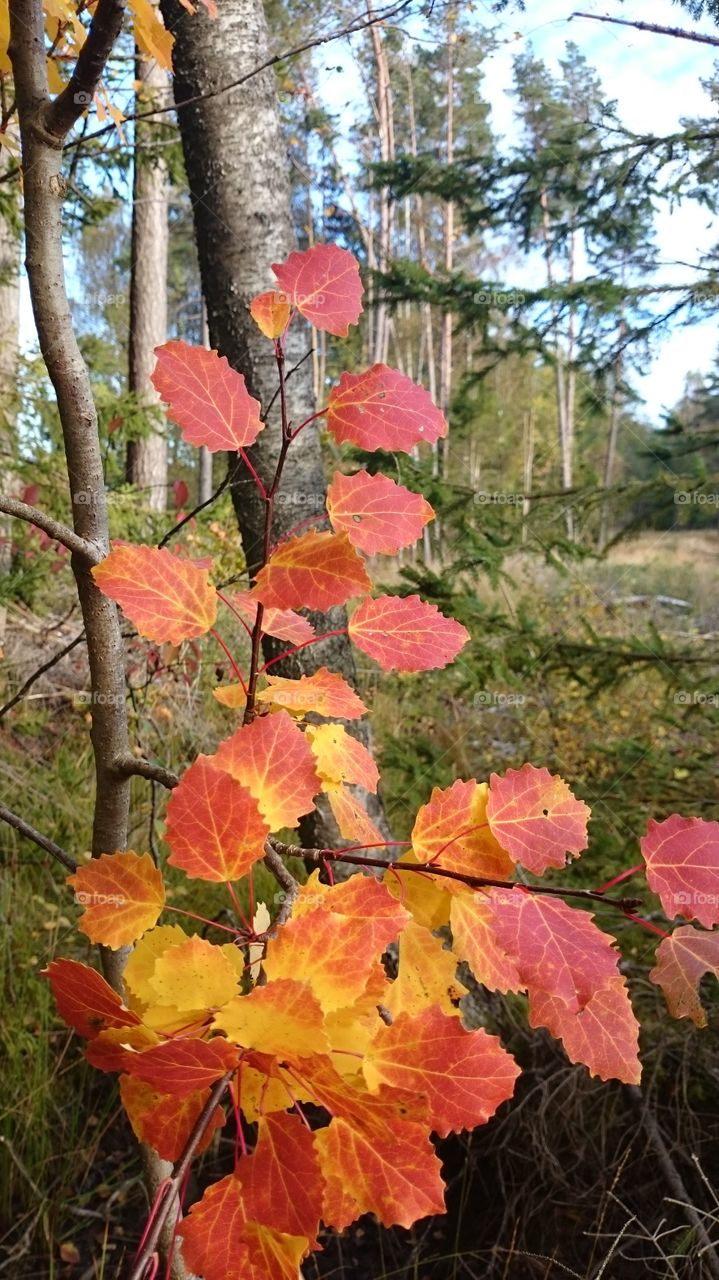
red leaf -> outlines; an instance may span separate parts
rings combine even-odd
[[[213,881],[231,881],[242,878],[264,854],[264,845],[270,829],[260,815],[257,801],[246,787],[217,765],[213,758],[201,754],[183,775],[178,786],[171,793],[167,808],[165,839],[172,850],[168,864],[181,868],[189,877]]]
[[[383,364],[376,364],[359,375],[345,372],[329,396],[326,426],[339,444],[348,442],[368,451],[380,449],[410,453],[419,442],[433,443],[447,435],[447,422],[424,388],[414,383],[410,378]]]
[[[662,988],[671,1014],[677,1018],[688,1017],[699,1027],[706,1026],[707,1018],[699,995],[699,984],[705,973],[712,973],[719,981],[719,931],[703,932],[687,924],[676,928],[669,937],[662,940],[656,952],[656,964],[649,975],[652,981]]]
[[[39,485],[35,484],[31,484],[23,487],[20,496],[20,500],[26,504],[33,506],[36,504],[40,493]]]
[[[125,1071],[161,1092],[183,1097],[193,1092],[210,1087],[220,1079],[227,1071],[236,1067],[241,1059],[238,1050],[221,1036],[207,1041],[191,1038],[170,1040],[139,1053],[128,1052],[125,1056]]]
[[[312,751],[303,734],[284,710],[271,715],[263,716],[237,729],[233,735],[220,744],[213,759],[218,767],[224,770],[249,790],[259,804],[260,810],[272,831],[297,825],[300,817],[314,809],[314,797],[322,786],[315,770]]]
[[[296,679],[268,676],[268,687],[257,694],[257,700],[262,703],[276,704],[296,713],[312,712],[323,717],[336,716],[346,719],[357,719],[367,711],[366,706],[342,676],[323,667],[310,676],[304,675]]]
[[[59,1014],[66,1023],[82,1035],[91,1038],[107,1028],[137,1026],[140,1022],[140,1018],[124,1006],[120,997],[96,971],[78,962],[66,959],[60,959],[49,964],[43,974],[48,977]]]
[[[357,323],[362,309],[361,299],[364,291],[359,274],[359,265],[355,256],[333,244],[314,246],[305,252],[292,252],[284,263],[271,265],[279,284],[291,302],[310,323],[320,330],[342,337],[348,336],[349,326]]]
[[[183,1097],[154,1090],[151,1086],[132,1076],[122,1075],[119,1082],[121,1100],[137,1139],[152,1146],[163,1159],[174,1161],[180,1157],[196,1122],[210,1096],[210,1088],[194,1092]],[[223,1127],[226,1119],[222,1108],[218,1105],[196,1150],[197,1155],[209,1146],[216,1130]]]
[[[286,641],[295,646],[312,639],[315,634],[314,629],[308,619],[290,610],[280,610],[265,607],[263,612],[262,629],[264,633]],[[254,627],[258,604],[249,591],[239,591],[234,593],[232,601],[248,621]]]
[[[270,339],[276,339],[281,336],[287,324],[291,311],[290,305],[285,295],[277,290],[272,290],[258,295],[251,300],[250,307],[250,313],[253,319],[263,334]]]
[[[176,509],[182,508],[185,504],[189,496],[189,489],[185,481],[181,479],[176,479],[172,485],[174,501]]]
[[[112,434],[123,425],[124,419],[122,415],[116,415],[107,423],[107,431],[108,435]]]
[[[434,1005],[415,1015],[400,1012],[391,1026],[381,1026],[363,1058],[363,1071],[370,1089],[376,1094],[384,1084],[411,1090],[427,1099],[430,1127],[442,1137],[485,1123],[503,1102],[512,1096],[520,1069],[495,1036],[488,1035],[484,1030],[467,1031],[456,1017],[447,1015]]]
[[[245,1211],[250,1219],[290,1236],[304,1236],[313,1241],[318,1231],[324,1185],[315,1149],[313,1135],[297,1115],[279,1113],[260,1118],[257,1145],[252,1156],[240,1159],[235,1170],[243,1186]]]
[[[333,605],[343,604],[352,597],[364,594],[372,588],[362,560],[352,546],[346,535],[312,530],[305,534],[281,543],[258,575],[253,593],[263,604],[280,609],[290,609],[300,606],[324,611]]]
[[[587,847],[587,824],[591,811],[585,803],[577,799],[561,777],[550,775],[547,769],[526,764],[519,770],[510,769],[502,776],[492,774],[490,781],[490,792],[487,808],[487,816],[492,833],[514,861],[520,863],[534,874],[540,875],[550,867],[564,867],[567,853],[577,855]]]
[[[647,867],[647,879],[651,888],[660,898],[666,914],[671,918],[682,916],[689,920],[696,919],[707,928],[719,923],[719,822],[683,817],[676,813],[660,823],[650,818],[646,836],[639,842]]]
[[[190,444],[207,447],[210,451],[237,450],[253,443],[263,426],[260,417],[260,403],[248,394],[244,377],[231,368],[226,358],[201,346],[193,346],[180,340],[173,340],[155,349],[157,363],[152,376],[153,385],[167,405],[168,416],[180,426],[183,438]]]
[[[455,620],[444,616],[434,605],[423,602],[417,595],[407,597],[387,596],[363,600],[349,621],[349,635],[356,645],[378,663],[383,670],[420,671],[443,667],[454,660],[469,638],[467,630]]]
[[[308,1238],[285,1235],[261,1224],[249,1222],[244,1201],[244,1189],[240,1178],[232,1174],[210,1186],[182,1221],[179,1228],[182,1239],[182,1254],[188,1268],[208,1280],[261,1280],[298,1280],[300,1261],[308,1250]]]
[[[206,633],[216,621],[217,594],[210,583],[207,570],[164,549],[117,542],[104,560],[91,571],[100,590],[111,599],[115,600],[143,636],[157,643],[169,642],[175,644]]]
[[[618,976],[598,989],[580,1010],[574,1011],[559,998],[547,995],[536,998],[530,1017],[531,1026],[546,1026],[553,1035],[561,1039],[569,1060],[587,1066],[590,1074],[604,1080],[617,1079],[627,1084],[639,1084],[641,1077],[641,1064],[639,1060],[639,1025],[633,1012],[625,980]]]
[[[321,725],[310,725],[305,732],[315,756],[317,769],[322,780],[330,785],[344,782],[361,786],[371,793],[376,792],[379,776],[378,768],[369,750],[340,724],[329,723]]]
[[[349,476],[336,472],[327,492],[327,508],[331,524],[337,532],[346,532],[353,545],[368,555],[381,553],[393,554],[416,541],[425,525],[434,518],[434,511],[422,495],[414,493],[381,474],[371,475],[363,470]]]

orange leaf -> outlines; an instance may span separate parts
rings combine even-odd
[[[561,777],[550,775],[547,769],[526,764],[519,770],[509,769],[503,776],[491,775],[487,816],[492,833],[514,861],[520,863],[534,874],[540,875],[550,867],[564,867],[567,854],[577,855],[587,847],[587,824],[591,811],[585,803],[577,799]]]
[[[275,550],[267,563],[257,576],[254,594],[263,604],[281,609],[290,609],[300,606],[320,610],[344,603],[351,597],[364,594],[371,589],[371,583],[361,558],[351,545],[347,535],[312,530],[307,533],[281,543]]]
[[[215,1017],[213,1026],[239,1046],[272,1056],[279,1056],[290,1061],[317,1053],[328,1053],[330,1048],[324,1029],[322,1009],[310,985],[291,979],[279,979],[230,1000]]]
[[[363,847],[385,844],[383,834],[372,821],[363,805],[347,787],[340,785],[339,789],[330,789],[327,793],[328,801],[340,833],[342,837]]]
[[[467,1031],[456,1017],[447,1015],[434,1005],[414,1015],[400,1013],[391,1026],[381,1026],[363,1059],[363,1072],[371,1090],[377,1094],[383,1084],[413,1090],[428,1101],[430,1125],[441,1137],[486,1123],[502,1103],[512,1096],[520,1069],[495,1036],[488,1035],[484,1030]]]
[[[291,311],[290,303],[284,293],[275,290],[271,290],[255,296],[250,303],[250,313],[253,319],[263,334],[270,339],[276,339],[281,336],[287,324]]]
[[[265,607],[263,612],[262,629],[263,633],[285,640],[294,645],[303,644],[314,637],[315,631],[308,619],[290,610],[279,610]],[[245,616],[252,627],[255,623],[257,610],[257,602],[249,591],[237,591],[232,597],[232,601]]]
[[[156,923],[165,903],[163,878],[149,854],[138,855],[131,851],[122,853],[106,854],[81,867],[65,881],[75,889],[75,900],[86,909],[77,925],[91,941],[116,949],[134,942]]]
[[[167,948],[157,958],[149,984],[156,994],[159,1004],[190,1012],[222,1006],[237,993],[239,976],[242,968],[241,956],[231,944],[226,947],[216,945],[198,936],[193,936],[178,944]]]
[[[319,776],[331,786],[341,782],[362,786],[370,793],[376,792],[379,776],[379,771],[369,750],[340,724],[329,723],[321,725],[309,725],[305,731],[315,757]]]
[[[346,532],[353,545],[368,555],[382,553],[391,555],[415,542],[426,524],[434,518],[434,510],[421,494],[414,493],[380,473],[372,475],[362,470],[350,476],[335,473],[327,492],[327,510],[332,527],[338,532]]]
[[[719,980],[719,931],[703,932],[687,924],[676,928],[669,937],[662,939],[656,953],[656,963],[649,975],[652,981],[662,988],[671,1014],[674,1018],[688,1017],[699,1027],[705,1026],[707,1021],[706,1014],[700,999],[699,984],[705,973],[711,973]]]
[[[284,263],[271,265],[280,286],[290,301],[308,321],[318,329],[342,337],[348,336],[349,326],[357,323],[362,309],[361,299],[364,291],[359,274],[359,264],[355,256],[333,244],[320,244],[302,252],[292,252]]]
[[[315,771],[312,751],[303,734],[285,710],[272,715],[259,717],[249,724],[239,727],[232,736],[220,744],[213,758],[217,765],[246,787],[259,804],[260,810],[272,831],[297,825],[300,817],[314,809],[314,797],[320,789],[320,781]]]
[[[697,920],[708,929],[719,922],[719,893],[716,888],[719,878],[719,822],[683,817],[675,814],[660,823],[650,818],[647,833],[640,842],[641,850],[647,866],[647,879],[652,891],[660,897],[664,910],[669,917],[682,916],[689,920]]]
[[[124,1071],[160,1091],[180,1097],[213,1086],[228,1070],[236,1068],[241,1058],[236,1048],[220,1036],[207,1041],[191,1038],[170,1040],[139,1053],[126,1053]]]
[[[180,644],[184,640],[205,634],[214,625],[217,608],[217,597],[206,570],[163,549],[115,542],[110,554],[91,571],[101,591],[117,603],[143,636],[158,643]]]
[[[469,638],[467,630],[455,620],[445,617],[435,606],[420,600],[418,595],[408,597],[386,596],[363,600],[349,621],[349,635],[356,645],[378,663],[383,670],[420,671],[443,667],[454,660]]]
[[[238,1161],[236,1173],[242,1183],[245,1211],[252,1220],[290,1236],[303,1236],[313,1241],[318,1231],[324,1185],[314,1145],[314,1136],[296,1114],[272,1114],[259,1120],[257,1145],[253,1154]]]
[[[153,1030],[143,1025],[128,1027],[112,1027],[102,1031],[86,1044],[85,1055],[87,1061],[96,1068],[108,1072],[124,1072],[128,1070],[126,1063],[128,1058],[135,1054],[140,1053],[158,1043],[158,1037]]]
[[[182,1097],[158,1091],[134,1076],[122,1075],[120,1079],[120,1096],[134,1133],[140,1142],[146,1143],[155,1149],[162,1159],[174,1161],[180,1157],[198,1118],[210,1096],[210,1088],[194,1092]],[[223,1127],[226,1118],[222,1109],[218,1104],[195,1152],[200,1153],[208,1147],[216,1130]]]
[[[120,997],[96,971],[76,961],[65,959],[52,961],[42,973],[48,977],[59,1014],[64,1021],[81,1035],[92,1038],[107,1028],[137,1026],[140,1022],[139,1017],[124,1005]]]
[[[261,1224],[248,1222],[242,1182],[234,1173],[210,1186],[181,1222],[182,1254],[187,1267],[207,1280],[253,1280],[298,1280],[300,1261],[309,1249],[308,1238],[285,1235]]]
[[[427,928],[411,920],[400,934],[397,976],[383,996],[382,1003],[394,1017],[403,1012],[415,1014],[428,1007],[436,1006],[447,1015],[458,1016],[456,1004],[467,991],[456,975],[458,961],[456,955],[444,947],[442,940]]]
[[[166,403],[168,416],[180,426],[183,437],[190,444],[207,447],[210,451],[237,450],[253,443],[263,426],[260,417],[260,403],[248,394],[244,377],[231,368],[226,358],[201,346],[193,346],[179,340],[173,340],[155,349],[157,363],[151,378],[156,391]]]
[[[296,713],[313,712],[321,716],[338,716],[348,720],[361,717],[367,710],[366,706],[343,677],[323,667],[311,675],[303,675],[296,679],[268,676],[268,687],[257,694],[257,700],[264,703],[278,705]]]
[[[167,808],[165,838],[171,849],[169,864],[181,868],[189,877],[213,881],[231,881],[243,877],[264,854],[264,845],[270,829],[260,815],[257,801],[244,786],[217,765],[211,757],[200,755],[183,775],[178,786],[171,793]]]
[[[419,442],[433,443],[447,435],[448,426],[445,417],[433,402],[426,390],[398,371],[380,363],[363,372],[356,374],[345,372],[329,396],[326,426],[339,444],[348,442],[368,451],[380,449],[410,453]]]
[[[419,810],[412,833],[412,847],[419,862],[434,862],[438,867],[473,876],[505,880],[513,870],[512,860],[499,844],[490,830],[486,818],[488,789],[486,784],[479,784],[474,780],[465,781],[457,780],[447,789],[434,788],[429,802]],[[445,886],[448,891],[459,888],[448,881]]]

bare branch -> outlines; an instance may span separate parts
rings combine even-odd
[[[41,834],[17,815],[0,803],[0,819],[5,822],[46,852],[50,853],[54,857],[70,872],[76,872],[77,864],[69,854],[51,840]]]
[[[34,525],[42,530],[55,541],[60,543],[73,553],[81,557],[92,565],[97,564],[103,559],[103,552],[93,543],[75,533],[72,529],[41,510],[9,496],[0,495],[0,511]]]
[[[87,37],[80,51],[75,68],[69,82],[59,95],[46,107],[44,123],[49,133],[63,140],[76,122],[92,102],[107,61],[121,29],[124,13],[124,0],[99,0]]]
[[[299,883],[281,861],[280,851],[284,852],[285,846],[277,846],[275,842],[268,841],[265,846],[265,864],[285,891],[285,899],[274,923],[276,925],[282,925],[288,918],[299,892]],[[301,850],[299,856],[303,856]]]
[[[53,667],[82,642],[85,637],[84,628],[74,639],[60,649],[49,659],[32,673],[14,696],[0,708],[0,720],[16,705],[23,699],[28,691],[39,678]]]
[[[174,789],[178,784],[180,780],[178,776],[161,766],[141,758],[137,758],[128,752],[116,758],[115,767],[118,773],[124,777],[139,776],[160,784],[168,790]]]
[[[668,35],[672,37],[715,46],[719,46],[719,38],[688,31],[684,29],[664,26],[635,20],[622,19],[605,15],[575,11],[570,15],[570,19],[581,18],[631,27],[640,30],[657,34]]]

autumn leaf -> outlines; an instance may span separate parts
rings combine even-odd
[[[250,313],[253,319],[263,334],[270,339],[278,339],[282,334],[290,317],[291,309],[290,304],[285,294],[276,290],[270,290],[255,296],[250,303]]]
[[[237,1067],[241,1058],[236,1048],[220,1036],[206,1041],[194,1038],[172,1039],[139,1053],[126,1053],[124,1071],[161,1092],[183,1097],[196,1091],[210,1087],[228,1071]]]
[[[51,962],[42,973],[48,977],[59,1014],[65,1023],[82,1035],[89,1038],[95,1037],[103,1030],[114,1027],[131,1027],[140,1024],[139,1016],[124,1005],[120,997],[96,971],[81,963],[66,958]]]
[[[242,878],[264,854],[264,845],[270,830],[260,813],[257,801],[248,790],[227,772],[218,767],[213,758],[201,754],[184,774],[171,794],[167,805],[165,838],[171,850],[168,864],[181,868],[189,877],[213,881],[230,881]]]
[[[436,1007],[448,1016],[457,1016],[455,1005],[467,990],[456,976],[458,959],[431,930],[411,920],[399,936],[397,976],[383,996],[383,1004],[394,1017],[403,1012],[414,1015],[426,1008]]]
[[[245,1211],[252,1220],[289,1236],[304,1236],[311,1240],[315,1239],[319,1226],[324,1182],[315,1150],[313,1134],[296,1114],[270,1114],[259,1121],[257,1144],[252,1156],[242,1157],[237,1163],[236,1174],[242,1183]]]
[[[264,1225],[248,1221],[241,1179],[234,1173],[211,1185],[182,1221],[179,1229],[182,1241],[182,1255],[188,1268],[208,1280],[235,1280],[241,1275],[243,1280],[298,1280],[300,1262],[309,1249],[309,1240],[305,1237],[288,1236]]]
[[[284,707],[295,714],[311,712],[324,717],[336,716],[346,719],[357,719],[367,712],[367,707],[341,675],[323,667],[311,675],[303,675],[296,679],[272,676],[267,676],[267,687],[257,693],[258,702]]]
[[[282,609],[293,609],[299,606],[325,611],[333,605],[343,604],[352,597],[367,594],[372,585],[362,560],[352,546],[346,534],[311,531],[280,543],[257,576],[253,595],[267,606]]]
[[[675,814],[660,822],[650,818],[646,835],[639,842],[647,868],[647,880],[653,892],[657,894],[667,915],[671,918],[678,916],[698,921],[708,929],[719,922],[719,822],[681,816]]]
[[[105,854],[80,868],[65,880],[75,889],[75,900],[84,907],[84,912],[77,925],[91,941],[115,949],[133,943],[155,924],[164,906],[165,898],[163,878],[149,854],[138,855],[131,851],[121,853]]]
[[[577,799],[561,777],[551,775],[547,769],[525,764],[518,770],[508,769],[504,775],[491,774],[487,816],[492,833],[511,858],[536,875],[540,875],[550,867],[564,867],[567,854],[575,856],[587,847],[587,824],[591,811],[585,803]]]
[[[340,724],[329,723],[320,725],[309,725],[305,732],[315,757],[317,770],[323,782],[331,787],[343,782],[361,786],[370,793],[376,792],[379,779],[379,771],[370,751]]]
[[[191,1093],[183,1097],[159,1091],[133,1076],[122,1075],[119,1082],[121,1101],[137,1139],[154,1148],[163,1160],[175,1161],[181,1156],[196,1123],[210,1096],[210,1088]],[[224,1112],[218,1104],[196,1149],[196,1154],[202,1153],[210,1144],[217,1129],[222,1128],[225,1122]]]
[[[291,610],[282,610],[265,608],[263,612],[262,629],[264,633],[286,641],[293,645],[300,645],[312,639],[315,634],[314,629],[309,620]],[[232,602],[246,618],[250,626],[254,628],[258,605],[251,592],[249,590],[235,592],[231,598]]]
[[[115,542],[110,553],[99,565],[92,567],[92,574],[100,590],[119,605],[141,635],[157,643],[169,642],[176,645],[185,640],[205,634],[215,623],[217,608],[217,597],[206,570],[164,549]]]
[[[418,859],[414,851],[410,849],[401,855],[400,863],[384,873],[383,882],[394,897],[398,898],[419,924],[430,929],[438,929],[449,922],[452,895],[447,888],[447,883],[444,878],[434,877],[427,872],[402,871],[402,864],[417,866],[425,860]]]
[[[157,959],[171,946],[179,945],[187,940],[187,935],[180,925],[162,925],[148,931],[133,949],[123,972],[123,982],[133,1008],[146,1006],[156,1003],[157,996],[149,981],[152,975]]]
[[[402,1011],[390,1026],[382,1025],[363,1059],[363,1072],[371,1091],[378,1093],[383,1084],[413,1090],[428,1102],[430,1127],[442,1137],[485,1123],[512,1094],[520,1069],[495,1036],[487,1034],[483,1029],[468,1032],[456,1017],[449,1016],[436,1007],[428,1007],[413,1015]]]
[[[316,1053],[329,1053],[330,1048],[324,1029],[322,1009],[310,984],[292,979],[277,979],[264,986],[256,987],[246,995],[238,996],[229,1001],[215,1017],[213,1023],[214,1028],[224,1033],[234,1044],[272,1056],[280,1056],[289,1060],[310,1056]]]
[[[509,856],[501,847],[489,828],[486,815],[488,794],[487,784],[478,784],[475,780],[463,781],[458,779],[448,789],[434,788],[429,802],[419,809],[412,833],[412,847],[419,862],[432,862],[441,868],[480,878],[507,879],[514,870],[514,864]],[[445,885],[450,893],[455,887],[449,879]]]
[[[358,648],[376,661],[383,670],[420,671],[443,667],[454,660],[469,638],[467,630],[455,620],[444,616],[434,605],[424,602],[416,595],[406,597],[386,596],[364,600],[357,608],[349,622],[349,635]]]
[[[385,839],[381,831],[372,821],[360,800],[345,785],[341,784],[338,788],[332,788],[327,791],[327,798],[341,837],[363,847],[385,844]]]
[[[677,928],[659,944],[656,954],[656,963],[649,976],[663,990],[671,1016],[677,1018],[688,1017],[699,1027],[704,1027],[708,1021],[700,998],[699,983],[706,973],[712,973],[719,981],[719,930],[703,932],[688,924]]]
[[[181,943],[167,948],[157,958],[152,975],[148,980],[160,1004],[183,1010],[208,1009],[222,1006],[238,992],[238,969],[225,953],[225,949],[195,935]]]
[[[347,442],[368,451],[381,449],[409,453],[421,442],[434,443],[447,435],[447,421],[424,388],[396,370],[382,364],[375,364],[369,370],[356,374],[345,372],[329,395],[326,426],[339,444]]]
[[[333,244],[321,244],[302,252],[292,252],[284,263],[273,264],[272,269],[280,286],[293,306],[317,329],[346,338],[350,325],[356,324],[362,311],[361,299],[364,291],[359,274],[359,264],[354,255]]]
[[[626,981],[617,975],[596,990],[581,1009],[575,1010],[558,997],[545,994],[537,997],[530,1009],[530,1025],[547,1027],[552,1034],[561,1039],[569,1060],[587,1067],[591,1075],[607,1081],[615,1078],[627,1084],[638,1084],[641,1079],[641,1064],[639,1060],[639,1026],[632,1009]]]
[[[89,1041],[85,1049],[85,1057],[90,1064],[100,1070],[108,1072],[125,1072],[127,1068],[126,1064],[129,1057],[141,1053],[159,1043],[159,1037],[152,1029],[142,1024],[129,1027],[111,1027],[101,1032]]]
[[[434,511],[422,495],[412,492],[381,473],[370,475],[365,469],[349,476],[336,472],[327,490],[327,510],[333,529],[337,532],[346,532],[353,545],[366,554],[373,555],[380,553],[392,555],[415,542],[426,524],[434,518]]]
[[[150,380],[167,407],[168,416],[180,426],[184,441],[193,445],[206,447],[212,452],[223,450],[235,451],[253,443],[263,427],[260,417],[260,403],[248,394],[244,377],[231,368],[226,358],[215,351],[174,339],[155,349],[157,363]]]
[[[259,717],[248,724],[239,727],[232,736],[220,744],[212,760],[245,787],[259,804],[259,808],[271,831],[276,831],[283,827],[296,827],[300,817],[314,809],[314,797],[322,787],[314,766],[314,758],[309,743],[285,710],[272,715]]]

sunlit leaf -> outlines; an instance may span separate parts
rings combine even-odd
[[[254,594],[263,604],[282,610],[304,606],[311,609],[322,610],[344,603],[352,597],[366,594],[372,587],[362,560],[352,546],[347,535],[312,530],[304,534],[281,543],[257,576]]]
[[[345,372],[329,396],[326,426],[339,444],[347,442],[367,451],[382,449],[410,453],[419,442],[433,443],[447,435],[447,421],[425,389],[398,371],[383,364],[375,364],[369,369],[358,374]]]
[[[257,801],[248,790],[227,772],[218,767],[212,758],[201,754],[183,775],[177,787],[172,792],[167,806],[165,838],[171,849],[169,864],[181,868],[190,877],[213,881],[230,881],[244,877],[263,855],[269,828],[260,813]]]
[[[285,294],[276,290],[270,290],[255,296],[250,303],[250,313],[253,319],[263,334],[270,339],[276,339],[281,336],[287,324],[291,311],[290,304]]]
[[[235,450],[252,444],[263,427],[260,417],[260,403],[248,393],[244,377],[233,369],[226,358],[215,351],[174,340],[155,349],[157,364],[151,377],[156,390],[167,406],[168,416],[180,426],[184,440],[193,445],[207,447],[210,451]]]
[[[349,477],[336,472],[327,490],[327,509],[332,526],[336,532],[346,532],[353,545],[368,555],[382,553],[392,555],[415,542],[426,524],[434,518],[434,511],[422,495],[414,493],[379,472],[373,476],[363,469]]]
[[[347,682],[339,673],[329,671],[325,666],[311,675],[302,675],[296,679],[274,676],[267,676],[267,687],[257,693],[257,700],[262,703],[281,706],[295,713],[313,712],[321,716],[336,716],[346,719],[357,719],[367,712],[366,706]]]
[[[173,644],[205,634],[215,623],[217,608],[217,595],[209,580],[208,571],[164,549],[116,542],[108,556],[91,570],[97,584],[104,594],[118,603],[140,634],[157,643],[168,641]]]
[[[445,616],[434,606],[414,595],[409,597],[387,596],[364,600],[355,611],[349,622],[349,634],[354,643],[385,670],[420,671],[443,667],[454,660],[469,638],[467,630],[455,620]]]
[[[647,880],[652,890],[660,897],[664,910],[670,918],[679,916],[698,921],[708,929],[719,922],[719,822],[680,816],[675,814],[662,821],[649,820],[647,833],[639,843],[647,866]]]
[[[165,899],[163,878],[149,854],[138,855],[132,851],[103,855],[80,868],[66,880],[75,889],[75,900],[85,909],[77,924],[91,941],[116,949],[134,942],[147,930],[155,925],[164,905]]]
[[[321,244],[302,252],[292,252],[284,263],[271,265],[273,272],[291,304],[317,329],[342,337],[347,336],[350,325],[356,324],[362,311],[361,299],[364,291],[359,274],[359,264],[354,255],[333,244]]]
[[[508,769],[504,775],[491,774],[487,818],[493,835],[514,861],[519,863],[535,874],[540,875],[550,867],[564,867],[568,853],[574,857],[587,847],[587,823],[590,816],[590,807],[575,797],[562,777],[551,775],[547,769],[525,764],[520,770]]]
[[[259,808],[271,831],[296,826],[300,817],[314,809],[314,797],[321,788],[310,746],[287,712],[281,711],[272,715],[262,716],[236,730],[232,736],[221,743],[212,759],[218,767],[226,771],[247,789],[259,804]]]

